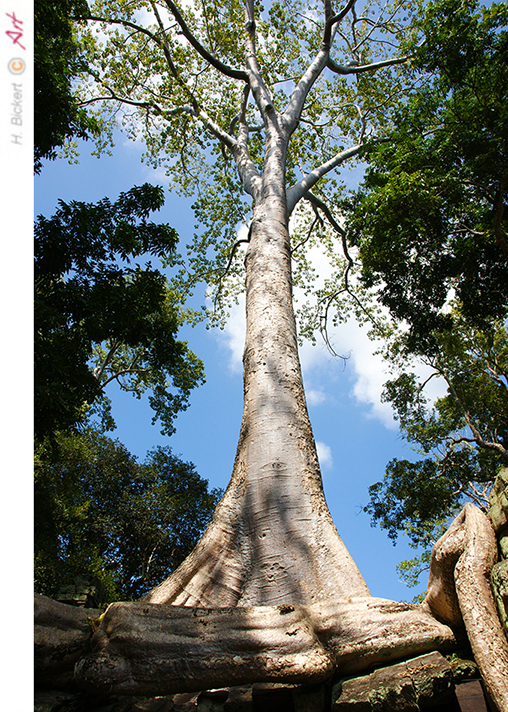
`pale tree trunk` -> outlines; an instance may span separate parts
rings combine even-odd
[[[490,600],[486,609],[482,602],[488,590],[487,573],[495,558],[495,539],[477,536],[477,520],[483,533],[488,529],[469,509],[453,530],[450,553],[435,561],[429,584],[429,596],[424,606],[401,604],[371,597],[365,583],[334,527],[325,501],[314,440],[306,408],[299,362],[291,292],[290,249],[284,196],[272,190],[255,208],[247,258],[247,331],[244,358],[245,406],[239,442],[231,483],[199,545],[173,575],[137,603],[111,605],[92,640],[93,653],[76,664],[75,679],[84,688],[98,692],[137,694],[163,694],[264,681],[303,683],[325,679],[335,672],[349,674],[435,650],[451,650],[458,643],[464,619],[472,642],[481,639],[483,631],[495,632],[494,647],[479,645],[477,659],[491,699],[499,712],[508,712],[506,682],[508,671],[504,652],[496,662],[494,650],[504,650],[499,622]],[[446,561],[450,561],[450,574],[443,579]],[[481,623],[475,623],[481,609]]]
[[[298,356],[294,314],[292,310],[290,256],[284,199],[270,194],[255,210],[247,262],[247,330],[244,364],[245,406],[238,449],[231,482],[200,544],[174,574],[137,603],[111,604],[92,640],[93,653],[77,663],[74,677],[83,688],[102,693],[137,694],[166,694],[264,681],[300,683],[323,680],[335,673],[348,675],[434,650],[452,650],[463,638],[464,621],[490,698],[497,712],[508,712],[506,645],[486,579],[496,556],[496,543],[485,516],[470,504],[435,551],[429,584],[429,595],[424,605],[401,604],[373,597],[335,529],[324,498],[315,445],[307,413]]]
[[[307,411],[298,354],[295,320],[292,301],[290,245],[284,196],[273,187],[282,184],[280,172],[271,182],[271,192],[254,211],[250,243],[246,258],[246,303],[247,325],[244,359],[244,412],[236,459],[230,484],[208,530],[194,552],[168,580],[144,597],[147,602],[195,606],[248,606],[284,603],[308,604],[327,599],[369,595],[368,588],[338,534],[325,501],[315,443]]]

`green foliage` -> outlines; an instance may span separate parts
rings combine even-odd
[[[426,40],[416,51],[413,67],[428,74],[421,85],[399,109],[390,141],[368,152],[369,165],[364,187],[357,197],[349,224],[352,241],[359,246],[365,284],[379,286],[379,297],[395,318],[408,321],[413,339],[408,340],[408,347],[428,349],[432,343],[431,332],[448,327],[451,319],[443,308],[452,289],[460,302],[463,313],[476,324],[483,325],[506,314],[508,299],[508,245],[506,241],[506,184],[508,176],[508,109],[506,103],[508,76],[506,57],[508,50],[508,7],[503,3],[480,9],[478,3],[455,0],[441,0],[429,3],[420,22]]]
[[[105,121],[123,127],[132,138],[142,138],[146,145],[145,162],[165,169],[173,189],[195,197],[196,233],[188,249],[188,268],[180,273],[183,289],[190,293],[200,280],[208,283],[216,310],[203,312],[219,321],[224,315],[220,308],[236,298],[243,285],[244,268],[241,250],[233,253],[239,227],[251,221],[253,195],[244,176],[239,180],[239,159],[230,146],[236,142],[245,143],[244,159],[263,180],[268,134],[253,87],[245,96],[246,56],[245,10],[242,3],[234,1],[215,5],[197,0],[177,7],[173,4],[97,0],[91,7],[91,21],[80,37],[95,84],[83,83],[78,94]],[[313,86],[285,153],[285,188],[289,188],[344,149],[384,135],[397,97],[408,89],[405,65],[398,61],[356,76],[323,70]],[[323,3],[293,0],[264,7],[254,2],[256,64],[276,110],[281,114],[290,107],[295,86],[322,46],[325,21]],[[417,31],[408,25],[407,13],[412,14],[417,3],[372,3],[364,5],[361,16],[354,10],[347,14],[334,36],[332,59],[339,64],[366,63],[398,58]],[[344,191],[345,180],[329,169],[314,191],[322,197],[336,197]],[[296,251],[292,257],[298,270],[306,251]],[[229,264],[227,279],[223,268]]]
[[[108,401],[103,388],[115,379],[122,389],[130,391],[138,398],[147,388],[155,420],[160,419],[164,432],[173,432],[172,421],[177,412],[187,407],[190,390],[203,380],[203,365],[184,343],[175,338],[182,319],[179,309],[179,298],[161,272],[145,260],[152,255],[170,264],[176,262],[175,249],[177,234],[168,225],[149,222],[149,214],[163,205],[163,189],[146,184],[120,195],[114,203],[106,198],[94,204],[60,202],[60,207],[52,218],[38,217],[35,228],[35,434],[38,439],[82,422],[90,412],[90,406],[101,407],[104,416],[108,418]],[[132,263],[137,258],[142,259],[146,264]]]
[[[395,459],[388,463],[384,478],[369,488],[370,502],[364,509],[395,543],[399,534],[405,533],[415,547],[424,546],[423,554],[399,565],[399,572],[408,585],[414,585],[444,524],[459,512],[465,501],[472,501],[484,510],[488,510],[488,495],[499,469],[508,462],[508,334],[505,322],[495,322],[488,332],[473,328],[459,312],[453,310],[450,314],[452,325],[448,331],[433,334],[437,348],[437,356],[423,359],[430,374],[423,378],[408,370],[413,364],[407,362],[407,332],[387,350],[394,371],[403,368],[394,380],[387,382],[383,399],[393,405],[404,438],[420,456],[421,460]],[[425,390],[433,377],[439,377],[446,386],[445,394],[435,400],[428,397]]]
[[[98,134],[99,125],[93,117],[87,115],[77,100],[72,90],[72,79],[86,68],[82,55],[74,36],[73,21],[77,18],[86,16],[88,9],[86,0],[35,0],[34,7],[34,162],[35,172],[39,173],[42,168],[42,159],[55,159],[57,154],[56,150],[72,137],[83,138]]]
[[[192,464],[184,462],[172,454],[170,447],[159,447],[148,453],[143,463],[139,463],[121,444],[89,427],[79,433],[59,433],[54,444],[43,443],[36,449],[35,484],[35,590],[54,597],[62,586],[73,583],[76,576],[97,577],[105,589],[108,602],[137,598],[168,576],[193,549],[208,522],[221,493],[217,490],[208,491],[207,481],[200,477]]]
[[[368,164],[362,189],[346,204],[348,237],[359,252],[362,285],[375,292],[394,320],[405,322],[405,327],[383,333],[388,340],[381,350],[396,376],[385,384],[383,400],[392,404],[405,439],[421,458],[390,461],[384,479],[370,487],[370,502],[365,509],[394,541],[404,532],[415,547],[424,546],[423,554],[400,564],[399,573],[410,585],[414,585],[441,530],[469,499],[486,509],[488,492],[500,466],[506,461],[508,441],[508,373],[506,321],[508,300],[508,245],[506,241],[506,189],[508,174],[508,112],[506,102],[508,87],[508,8],[505,3],[485,7],[473,0],[438,0],[426,4],[416,22],[424,40],[413,45],[411,66],[416,88],[395,112],[393,127],[384,143],[366,148],[364,158]],[[443,385],[441,397],[427,395],[438,377]],[[416,376],[424,364],[427,376]]]
[[[414,527],[410,536],[414,542],[423,541],[426,523],[439,520],[457,511],[466,497],[486,509],[488,491],[499,469],[508,458],[508,335],[505,324],[497,322],[488,333],[474,329],[456,312],[451,312],[453,327],[449,330],[435,335],[439,355],[426,360],[431,375],[423,381],[415,373],[402,370],[396,378],[385,385],[384,400],[392,403],[404,437],[424,458],[418,461],[394,460],[388,464],[384,480],[369,488],[371,502],[365,509],[395,541],[399,532]],[[440,377],[446,385],[446,393],[431,403],[424,393],[432,375]],[[398,353],[401,360],[407,359],[407,336],[401,336]],[[394,368],[402,364],[395,360],[396,347],[392,344],[390,355]]]

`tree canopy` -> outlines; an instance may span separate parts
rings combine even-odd
[[[99,123],[81,107],[73,92],[72,81],[79,72],[87,69],[75,35],[74,22],[80,17],[85,17],[88,11],[86,0],[37,0],[34,4],[34,162],[36,174],[42,170],[42,159],[55,159],[58,149],[71,138],[87,138],[91,135],[99,135]]]
[[[404,438],[423,459],[390,461],[384,479],[370,487],[370,502],[365,509],[394,539],[404,531],[415,545],[430,546],[467,499],[486,509],[488,492],[500,467],[507,462],[508,377],[506,320],[508,305],[508,245],[506,241],[506,200],[508,117],[505,98],[508,87],[508,73],[505,58],[508,47],[508,12],[505,3],[482,7],[479,3],[442,0],[428,4],[418,23],[425,39],[414,50],[413,71],[423,72],[423,80],[395,113],[394,124],[386,142],[366,152],[366,179],[347,209],[346,230],[353,247],[358,249],[363,287],[374,289],[377,298],[404,327],[392,333],[382,351],[396,376],[386,384],[383,399],[392,404]],[[427,396],[428,385],[437,375],[444,383],[444,394],[433,402]],[[413,562],[402,562],[401,572],[412,583],[423,559],[419,557]],[[428,368],[426,377],[418,377],[414,371],[423,362]],[[428,564],[429,549],[422,556]]]
[[[266,161],[275,156],[268,145],[278,131],[285,135],[283,154],[288,215],[300,211],[302,198],[308,198],[327,221],[322,202],[341,195],[347,175],[340,171],[354,160],[362,146],[384,137],[396,99],[410,87],[405,79],[406,44],[415,32],[400,7],[390,4],[358,9],[352,1],[334,15],[331,4],[293,2],[272,4],[265,8],[250,2],[216,7],[199,1],[180,7],[170,0],[145,6],[122,2],[99,2],[91,5],[90,22],[82,39],[93,80],[82,83],[80,98],[108,124],[119,124],[133,137],[142,138],[146,146],[145,161],[164,168],[174,189],[195,197],[196,234],[189,248],[187,269],[181,276],[187,291],[200,279],[210,284],[219,317],[221,298],[243,289],[243,259],[237,246],[239,226],[250,224],[252,207],[266,192]],[[293,250],[294,273],[306,272],[306,249]],[[307,243],[308,247],[324,239],[317,232]],[[278,121],[272,126],[268,115],[273,107]],[[301,237],[295,233],[294,246],[302,243]]]
[[[462,314],[478,326],[506,317],[508,301],[508,244],[506,240],[506,187],[508,175],[508,113],[505,99],[508,91],[508,73],[505,60],[508,49],[507,4],[494,4],[487,8],[476,2],[440,1],[429,4],[418,23],[423,32],[423,41],[414,51],[413,68],[424,75],[420,85],[398,109],[389,141],[369,151],[366,178],[348,225],[351,241],[359,247],[364,282],[370,286],[377,286],[379,298],[395,318],[405,320],[409,325],[413,339],[408,339],[408,347],[428,349],[431,345],[425,341],[433,330],[445,328],[452,318],[445,307],[452,291],[459,302]]]
[[[203,364],[176,335],[182,321],[178,301],[165,275],[146,260],[149,255],[161,259],[168,265],[175,262],[176,232],[166,224],[153,223],[149,219],[150,213],[159,210],[164,201],[162,189],[146,184],[123,193],[112,203],[107,197],[94,205],[73,201],[68,204],[62,202],[52,218],[38,217],[35,228],[35,434],[38,439],[83,422],[93,405],[99,406],[112,428],[105,388],[112,380],[138,397],[148,389],[155,420],[159,418],[164,432],[172,433],[174,416],[188,405],[189,391],[203,380]]]
[[[159,447],[149,452],[141,463],[121,444],[93,428],[87,428],[78,433],[59,433],[56,438],[57,458],[54,449],[42,444],[36,449],[35,486],[35,586],[38,592],[54,597],[65,584],[72,584],[77,576],[94,577],[104,586],[107,601],[135,599],[142,595],[175,569],[194,547],[208,522],[221,493],[218,489],[209,490],[207,481],[200,477],[192,464],[183,461],[174,455],[169,447]]]

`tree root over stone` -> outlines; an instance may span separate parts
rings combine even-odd
[[[402,604],[368,596],[322,601],[308,605],[291,604],[222,608],[211,608],[138,603],[115,603],[109,607],[91,641],[91,654],[84,651],[75,668],[74,679],[83,689],[102,694],[163,695],[262,682],[306,684],[327,679],[333,674],[351,675],[436,650],[452,650],[459,642],[465,628],[493,710],[508,712],[508,642],[503,633],[488,580],[489,572],[497,557],[496,541],[489,519],[473,505],[467,505],[434,548],[427,597],[422,605]]]
[[[508,641],[504,635],[489,581],[490,572],[497,559],[497,542],[490,520],[475,505],[468,503],[446,532],[437,542],[432,552],[428,591],[423,606],[444,622],[455,626],[463,622],[492,707],[500,712],[508,712]]]
[[[114,692],[122,694],[170,694],[264,681],[295,683],[315,682],[326,679],[335,671],[349,674],[437,649],[446,650],[456,646],[456,637],[449,627],[439,622],[419,606],[366,597],[348,600],[328,601],[308,606],[288,605],[222,609],[210,609],[135,603],[117,603],[110,606],[92,642],[94,652],[76,665],[75,676],[81,687],[98,692]]]

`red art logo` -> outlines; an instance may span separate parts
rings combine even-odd
[[[21,26],[23,25],[23,21],[18,19],[13,11],[13,14],[6,13],[7,17],[9,17],[12,21],[12,25],[14,29],[6,31],[6,33],[12,40],[12,42],[20,47],[24,50],[27,50],[20,41],[23,36],[23,31]]]

